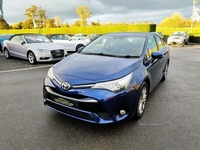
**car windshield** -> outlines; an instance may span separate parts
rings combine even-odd
[[[140,57],[140,56],[142,52],[145,41],[146,38],[142,36],[130,35],[105,35],[100,37],[85,47],[80,53],[84,54],[88,54],[92,55],[92,54],[96,55],[100,55],[118,57]]]
[[[27,43],[51,43],[53,42],[46,37],[47,36],[41,35],[24,35],[24,37]]]
[[[186,34],[187,33],[180,32],[176,32],[171,35],[173,36],[185,36]]]

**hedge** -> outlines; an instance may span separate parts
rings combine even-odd
[[[14,29],[4,30],[0,30],[0,34],[8,34],[25,33],[38,33],[47,34],[60,33],[73,34],[80,33],[91,34],[95,33],[102,34],[113,32],[155,32],[156,30],[156,25],[154,24],[138,24],[136,25],[122,25],[98,26],[79,27],[74,27],[56,28],[52,28],[34,29]]]

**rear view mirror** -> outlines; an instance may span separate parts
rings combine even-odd
[[[152,58],[155,59],[162,59],[163,58],[163,54],[159,52],[153,52],[152,54]]]

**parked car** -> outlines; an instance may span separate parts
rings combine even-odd
[[[2,47],[3,49],[3,42],[4,40],[8,40],[13,34],[1,34],[0,37],[0,52],[3,52]]]
[[[188,45],[189,43],[189,36],[187,32],[181,32],[183,31],[179,32],[175,32],[168,37],[167,42],[168,45],[180,45],[184,46],[185,44]]]
[[[44,100],[44,104],[52,109],[71,117],[93,123],[101,124],[114,123],[120,121],[129,119],[133,117],[138,119],[141,118],[144,112],[149,93],[162,81],[166,80],[170,58],[169,52],[170,50],[164,43],[161,37],[157,34],[152,32],[150,33],[135,32],[131,33],[112,33],[103,35],[87,45],[87,46],[78,52],[67,56],[67,57],[50,68],[44,80],[43,92]]]
[[[96,39],[102,35],[100,34],[92,34],[86,37],[85,38],[86,41],[91,42],[95,40]]]
[[[85,40],[85,39],[87,36],[87,34],[79,33],[80,34],[76,34],[73,36],[72,37],[73,40]]]
[[[38,62],[58,61],[64,58],[67,53],[67,52],[62,45],[54,43],[45,36],[41,34],[15,34],[11,36],[9,40],[4,41],[4,45],[3,48],[4,54],[7,59],[11,57],[16,57],[28,60],[30,64],[34,64],[37,62]]]
[[[78,51],[79,48],[87,45],[88,43],[87,41],[83,40],[73,40],[72,37],[69,36],[65,34],[50,34],[52,35],[48,35],[46,36],[54,42],[54,43],[58,43],[64,46],[68,52],[74,52]]]

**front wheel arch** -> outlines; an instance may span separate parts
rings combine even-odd
[[[76,47],[76,53],[78,51],[80,47],[84,47],[84,44],[78,44]]]

